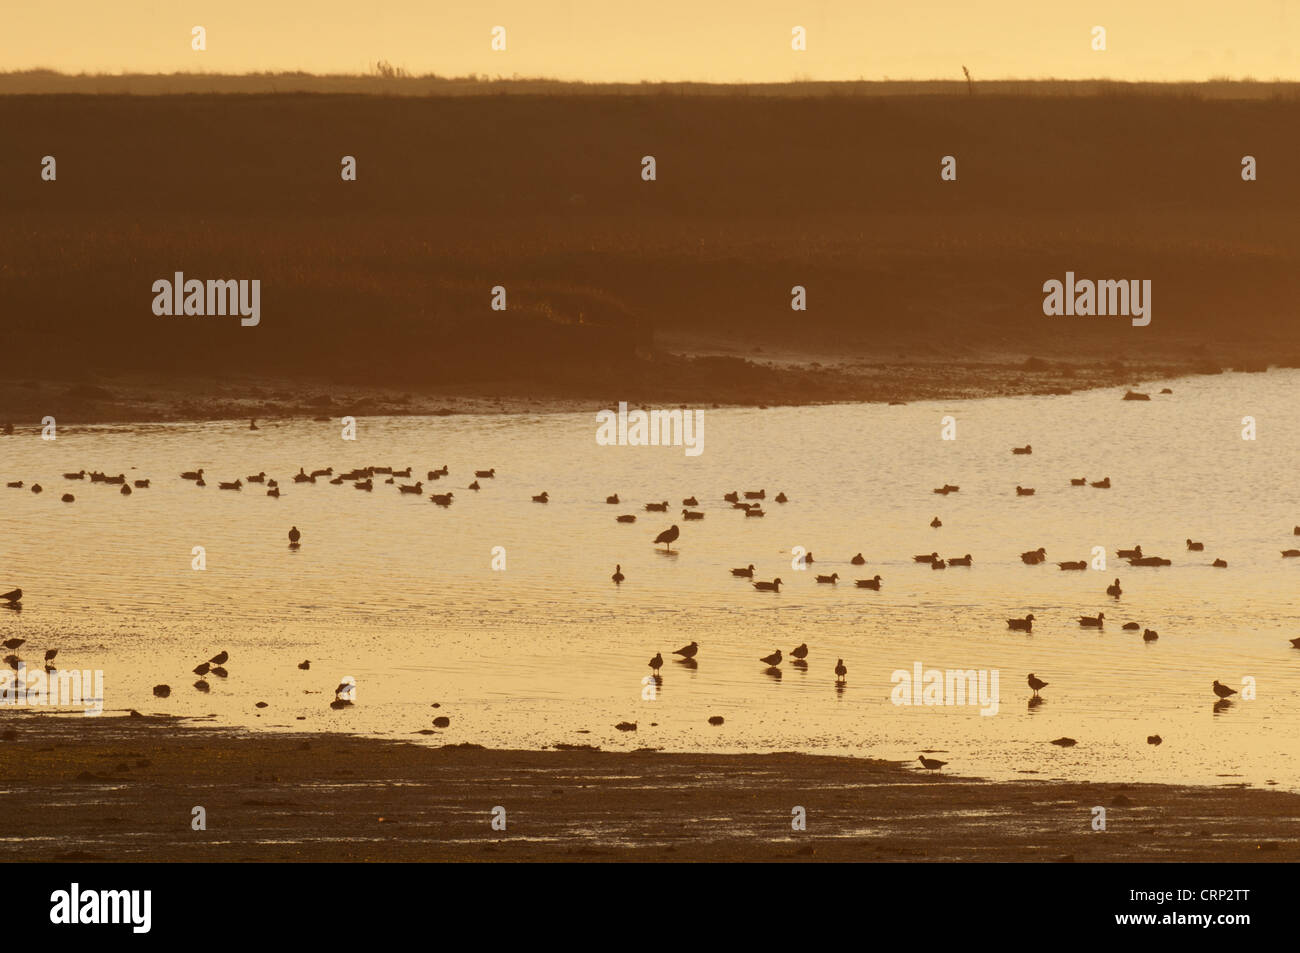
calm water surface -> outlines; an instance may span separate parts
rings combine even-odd
[[[53,443],[26,432],[0,439],[0,477],[44,484],[44,494],[5,488],[0,516],[0,588],[24,587],[24,611],[0,613],[0,632],[30,640],[19,652],[33,665],[53,646],[63,666],[104,670],[107,709],[173,713],[266,730],[345,730],[421,741],[532,748],[559,743],[729,751],[795,750],[914,760],[920,750],[938,750],[957,772],[984,776],[1266,784],[1300,790],[1300,664],[1299,560],[1282,560],[1280,550],[1300,546],[1296,476],[1300,453],[1299,371],[1169,380],[1174,394],[1125,403],[1113,389],[1059,397],[706,412],[702,456],[671,448],[597,446],[594,414],[360,419],[356,442],[341,441],[339,422],[264,422],[256,433],[231,422],[61,429]],[[975,707],[899,707],[890,702],[892,671],[924,667],[1000,671],[1000,712],[988,718]],[[446,463],[452,473],[414,497],[376,479],[375,491],[289,482],[299,467],[413,466],[415,477]],[[702,645],[697,669],[669,661],[656,700],[641,700],[647,659],[696,639]],[[125,498],[114,487],[63,480],[61,473],[85,468],[154,481]],[[747,519],[721,500],[725,491],[761,488],[769,494],[765,519]],[[809,667],[771,677],[757,658],[808,642]],[[190,668],[226,649],[230,676],[200,695]],[[1253,676],[1259,697],[1214,713],[1213,679],[1238,687]],[[215,483],[262,471],[282,482],[280,500],[256,486],[225,493]],[[1173,559],[1173,567],[1132,569],[1113,554],[1134,544]],[[727,570],[753,562],[760,578],[785,580],[781,593],[758,593]],[[1108,571],[1058,572],[1054,561],[1089,559],[1093,545],[1106,547]],[[912,554],[974,555],[974,567],[932,571]],[[327,706],[347,675],[357,679],[357,705],[340,713]],[[672,555],[657,552],[650,540],[674,521],[683,529]],[[1029,709],[1028,671],[1050,682],[1041,707]],[[1032,612],[1038,618],[1032,636],[1008,631],[1004,619]],[[705,520],[682,522],[680,500],[698,496]],[[1070,477],[1111,478],[1112,490],[1071,487]],[[1104,632],[1081,630],[1075,618],[1105,612]],[[478,493],[465,489],[477,467],[497,470]],[[1154,644],[1120,627],[1129,620],[1160,632]],[[1050,562],[1030,568],[1018,554],[1042,545]],[[807,572],[791,568],[793,546],[815,554]],[[178,479],[181,470],[206,468],[206,489]],[[850,670],[846,688],[837,692],[832,667],[841,656]],[[943,415],[957,418],[957,441],[938,439]],[[883,576],[882,592],[855,589],[852,578]],[[435,736],[415,735],[441,713],[452,722]],[[450,510],[430,505],[429,490],[456,493]],[[1242,416],[1257,418],[1258,440],[1241,440]],[[207,571],[191,570],[192,547],[206,547]],[[286,548],[291,524],[304,532],[301,551]],[[642,503],[665,500],[670,514],[642,513]],[[506,570],[492,570],[492,548],[505,547]],[[816,573],[840,573],[839,586],[816,585]],[[1116,575],[1125,591],[1117,602],[1104,594]],[[962,489],[944,498],[930,492],[947,481]],[[151,696],[159,681],[174,687],[167,701]],[[1066,734],[1080,743],[1066,750],[1047,743]],[[608,578],[618,562],[628,579],[618,588]],[[1205,553],[1186,552],[1186,537],[1205,541]],[[1037,488],[1035,497],[1016,497],[1016,484]],[[613,729],[622,720],[638,722],[635,734]]]

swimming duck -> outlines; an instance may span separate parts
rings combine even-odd
[[[1034,565],[1042,563],[1045,559],[1045,548],[1041,547],[1034,551],[1022,552],[1021,557],[1022,561],[1029,565]]]
[[[6,485],[10,488],[23,488],[23,481],[19,480],[19,481],[8,482]]]
[[[765,499],[765,490],[756,491],[746,491],[744,494],[745,498],[749,500],[761,500]]]
[[[682,506],[687,507],[695,507],[699,505],[697,499],[693,496],[691,496],[682,500]]]
[[[259,472],[257,475],[248,475],[245,482],[252,483],[264,483],[266,476],[265,472]]]
[[[870,579],[861,579],[855,581],[855,585],[860,588],[866,588],[874,590],[879,590],[881,586],[881,576],[877,575]]]
[[[270,497],[277,498],[281,495],[278,486],[267,490],[266,495]]]
[[[933,528],[938,528],[943,525],[937,516],[932,519],[929,525]]]
[[[962,557],[951,557],[947,559],[947,564],[950,566],[957,566],[970,567],[972,564],[972,558],[969,553]]]
[[[196,481],[202,479],[204,470],[201,468],[195,471],[188,471],[181,474],[181,479]]]
[[[535,502],[544,504],[549,502],[549,496],[547,491],[544,491],[540,494],[532,496],[532,501]]]
[[[120,493],[122,495],[131,495],[133,491],[130,485],[124,484],[121,486]]]
[[[1087,566],[1086,561],[1068,561],[1057,563],[1059,569],[1063,571],[1081,571],[1086,570]]]
[[[853,557],[850,561],[852,565],[863,565],[867,562],[864,557],[860,552]]]
[[[422,494],[423,481],[418,481],[412,485],[399,485],[399,492],[403,494]]]
[[[617,505],[620,501],[617,493],[606,497],[605,503],[610,504]]]
[[[1089,617],[1085,616],[1079,617],[1079,625],[1082,627],[1095,627],[1099,628],[1103,627],[1104,617],[1104,613],[1099,613],[1098,617]]]
[[[703,520],[706,515],[702,512],[687,510],[682,510],[682,515],[685,520]]]
[[[775,502],[779,504],[784,504],[788,502],[788,498],[784,492],[780,492],[775,498]]]
[[[1071,478],[1070,482],[1072,486],[1085,486],[1088,482],[1085,476],[1085,478],[1074,479],[1076,478]]]
[[[735,568],[731,569],[731,573],[733,576],[740,577],[752,578],[754,573],[755,566],[752,563],[745,568]]]
[[[942,570],[946,568],[946,562],[942,559],[937,559],[930,563],[932,570]]]
[[[1221,558],[1217,558],[1213,561],[1212,566],[1214,568],[1227,568],[1228,566],[1227,562]]]
[[[1022,448],[1013,448],[1013,454],[1021,455],[1032,454],[1032,446],[1027,444]]]
[[[1027,488],[1017,485],[1016,492],[1018,496],[1031,496],[1035,494],[1035,489],[1031,488]]]
[[[816,575],[816,582],[820,584],[835,584],[838,579],[838,574],[833,572],[831,575]]]
[[[735,503],[739,501],[739,494],[735,491],[733,491],[724,495],[724,501]]]
[[[771,582],[761,581],[751,583],[755,589],[761,591],[771,591],[778,592],[782,582],[778,577]]]
[[[1144,629],[1143,636],[1144,641],[1149,642],[1156,641],[1158,638],[1158,633],[1150,629]]]
[[[748,517],[761,518],[765,516],[764,511],[757,507],[746,509],[745,516]]]
[[[477,491],[481,489],[480,485],[476,479],[475,481],[468,485],[467,489]]]
[[[1204,551],[1204,544],[1201,542],[1195,542],[1190,539],[1186,539],[1186,546],[1189,551]]]
[[[939,559],[937,552],[927,555],[914,555],[913,558],[915,562],[922,563],[931,563]]]
[[[1288,550],[1282,551],[1282,558],[1289,558],[1300,557],[1300,550],[1294,549],[1290,549]]]
[[[431,494],[430,499],[434,504],[445,508],[450,506],[453,500],[454,495],[451,491],[445,494]]]
[[[1035,618],[1032,613],[1021,619],[1007,619],[1008,628],[1015,631],[1021,631],[1030,632],[1032,629],[1032,625]]]
[[[1130,622],[1123,625],[1122,629],[1126,631],[1135,631],[1142,627],[1138,623],[1134,622]]]
[[[1136,545],[1133,549],[1127,550],[1122,549],[1117,551],[1117,556],[1120,558],[1142,558],[1142,550],[1140,545]]]
[[[1094,488],[1110,488],[1111,484],[1108,476],[1101,481],[1093,482],[1090,485]]]
[[[475,478],[494,478],[495,474],[494,468],[486,470],[475,470]],[[443,471],[446,472],[446,467],[444,466]]]
[[[63,473],[63,478],[70,480],[81,480],[85,478],[86,472],[84,469],[75,473]]]
[[[373,488],[373,482],[370,478],[357,482],[353,484],[356,489],[370,492]]]
[[[231,482],[218,482],[219,489],[224,490],[240,490],[242,486],[242,481],[238,480]]]
[[[668,505],[667,501],[663,501],[662,503],[649,503],[644,505],[644,510],[654,512],[666,512]]]
[[[1112,584],[1106,589],[1107,595],[1117,598],[1121,596],[1122,592],[1119,579],[1117,577]]]
[[[636,519],[636,515],[621,515],[616,517],[616,521],[622,523],[634,523]]]

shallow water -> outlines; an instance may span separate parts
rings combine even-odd
[[[0,488],[0,589],[25,588],[23,612],[0,612],[0,633],[30,640],[18,653],[37,666],[46,647],[58,647],[60,666],[105,670],[105,708],[206,717],[258,729],[345,730],[419,740],[533,748],[558,743],[679,750],[792,750],[904,759],[932,750],[965,775],[1207,783],[1246,782],[1300,789],[1300,668],[1297,560],[1279,552],[1299,545],[1297,370],[1157,382],[1151,402],[1122,402],[1114,389],[1046,398],[705,411],[704,453],[690,458],[679,448],[597,446],[594,414],[360,419],[356,442],[341,441],[339,421],[263,422],[255,433],[234,422],[61,429],[52,443],[28,430],[0,440],[0,478],[43,483],[45,493]],[[891,672],[924,668],[998,670],[1001,706],[992,718],[969,706],[894,706]],[[415,478],[445,463],[452,474],[412,497],[377,478],[374,491],[289,481],[299,467],[412,466]],[[702,647],[696,669],[669,660],[655,700],[642,700],[647,659],[696,639]],[[115,488],[60,477],[82,467],[154,481],[125,498]],[[200,695],[190,668],[224,648],[230,676]],[[809,667],[768,675],[758,657],[806,642]],[[766,488],[765,519],[748,519],[721,500],[726,491]],[[1214,712],[1213,679],[1238,688],[1254,677],[1258,696]],[[254,484],[235,494],[215,485],[262,470],[282,483],[278,501]],[[1134,545],[1174,560],[1170,568],[1129,568],[1113,552]],[[944,557],[972,553],[974,567],[933,571],[910,556],[937,549]],[[753,562],[759,579],[783,578],[781,593],[759,593],[727,570]],[[1055,561],[1089,559],[1093,545],[1106,548],[1107,571],[1059,572]],[[357,679],[356,705],[341,712],[327,707],[344,675]],[[651,539],[674,521],[683,534],[668,556]],[[1029,708],[1028,671],[1049,682],[1041,707]],[[683,523],[679,502],[698,496],[706,520]],[[1035,613],[1033,635],[1007,631],[1006,618]],[[1112,490],[1071,487],[1068,478],[1110,476]],[[1160,632],[1154,644],[1119,628],[1130,619]],[[477,467],[497,470],[478,493],[465,489]],[[1103,632],[1080,629],[1076,616],[1106,613]],[[1026,567],[1018,553],[1045,546],[1048,564]],[[427,738],[414,734],[445,713],[452,727]],[[791,568],[794,545],[816,556],[805,572]],[[957,441],[939,440],[943,415],[957,418]],[[207,469],[206,489],[178,479],[196,466]],[[427,492],[454,490],[449,510],[430,505]],[[880,593],[854,588],[852,578],[884,577]],[[1245,414],[1257,418],[1258,440],[1240,439]],[[841,656],[850,673],[837,692],[832,667]],[[667,500],[670,514],[642,513],[643,502]],[[205,547],[207,570],[192,570],[192,547]],[[286,547],[291,524],[304,532],[300,551]],[[491,569],[495,546],[506,548],[506,570]],[[1116,575],[1125,589],[1118,602],[1104,593]],[[815,584],[815,572],[841,575],[838,586]],[[930,492],[947,481],[962,488],[946,498]],[[1205,553],[1186,552],[1185,537],[1205,541]],[[151,696],[160,681],[174,687],[167,701]],[[616,562],[628,577],[620,588],[609,582]],[[1063,735],[1079,740],[1068,750],[1047,743]],[[1016,483],[1037,488],[1035,497],[1016,497]]]

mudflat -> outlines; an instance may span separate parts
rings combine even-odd
[[[1027,774],[1024,780],[995,783],[879,760],[794,754],[677,754],[648,750],[618,752],[579,748],[517,751],[439,744],[434,736],[403,743],[338,734],[246,733],[151,716],[90,718],[7,713],[0,720],[0,859],[7,861],[801,861],[1294,861],[1300,857],[1300,794],[1238,787],[1064,783]],[[1106,831],[1093,831],[1094,807],[1106,808]],[[206,811],[206,831],[191,828],[196,805]],[[806,831],[792,830],[793,810],[806,811]],[[492,828],[495,807],[505,810],[505,831]]]

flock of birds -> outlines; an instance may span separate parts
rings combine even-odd
[[[303,467],[289,479],[294,484],[313,484],[323,480],[333,485],[351,484],[357,490],[372,492],[379,485],[395,485],[399,494],[423,495],[426,486],[450,477],[447,465],[427,471],[424,480],[399,484],[398,480],[411,480],[412,467],[368,466],[335,474],[333,467],[308,471]],[[64,479],[118,487],[123,497],[151,486],[150,478],[128,481],[125,475],[82,470],[63,474]],[[763,518],[766,489],[727,492],[721,499],[747,518]],[[217,481],[218,490],[241,492],[246,487],[265,488],[266,496],[280,497],[280,482],[261,472],[229,481]],[[225,678],[228,653],[223,651],[194,667],[196,691],[209,692],[208,675]],[[911,557],[934,570],[973,566],[972,554],[944,558],[936,551]],[[1140,545],[1115,553],[1133,567],[1172,566],[1170,558],[1144,553]],[[755,579],[755,565],[730,569],[731,577],[748,579],[755,591],[779,593],[784,582],[779,576],[769,580]],[[653,538],[669,554],[682,533],[676,522]],[[681,500],[683,521],[704,520],[698,499],[692,495]],[[787,659],[779,649],[759,659],[769,674],[780,678],[780,666]],[[672,652],[683,665],[694,667],[700,646],[695,641]],[[1035,616],[1031,613],[1006,620],[1008,629],[1032,634]],[[790,664],[806,671],[810,649],[805,642],[789,652]],[[1216,711],[1227,705],[1235,690],[1213,681]],[[1026,679],[1032,692],[1030,707],[1042,703],[1040,691],[1048,685],[1031,672]],[[1020,553],[1021,562],[1033,566],[1047,562],[1046,547]],[[0,607],[21,610],[22,589],[0,594]],[[1094,616],[1077,616],[1079,627],[1102,630],[1106,621],[1104,611]],[[203,467],[181,473],[180,478],[199,487],[208,486]],[[1110,477],[1097,481],[1070,477],[1070,486],[1111,489]],[[474,478],[465,489],[480,491],[480,480],[495,479],[495,468],[474,471]],[[883,579],[879,574],[853,581],[857,588],[880,591]],[[847,683],[847,667],[841,657],[834,667],[836,689],[842,692]],[[429,501],[443,508],[453,505],[454,491],[429,493]],[[1143,641],[1156,642],[1159,633],[1129,621],[1121,627],[1128,632],[1142,629]],[[1085,571],[1089,566],[1085,560],[1056,562],[1059,571]],[[671,505],[666,500],[644,503],[645,513],[666,513]],[[815,584],[836,586],[841,579],[838,572],[815,575]],[[648,664],[656,681],[661,681],[662,653],[657,652]],[[352,704],[344,695],[348,686],[340,684],[331,707],[340,708]],[[1123,595],[1120,580],[1116,577],[1105,593],[1116,601]],[[926,770],[938,770],[948,763],[920,756],[919,761]],[[288,533],[290,549],[301,547],[301,533],[295,525]],[[14,654],[26,640],[13,637],[1,643]],[[945,484],[932,492],[944,496],[960,491],[960,485]],[[618,586],[628,579],[618,563],[611,579]],[[1204,552],[1204,543],[1186,539],[1187,552]],[[616,517],[618,523],[635,523],[637,514],[627,512]],[[46,670],[51,671],[57,648],[45,651]],[[163,684],[154,687],[156,697],[169,697],[171,687]],[[549,504],[548,491],[530,496],[534,503]],[[1280,551],[1283,558],[1300,558],[1300,549],[1291,548]],[[1032,455],[1032,445],[1011,448],[1014,455]],[[1033,496],[1035,488],[1016,485],[1017,496]],[[855,567],[867,564],[861,551],[848,560]],[[605,498],[606,505],[623,505],[617,492]],[[12,653],[4,660],[16,670],[22,660]],[[772,498],[777,505],[790,500],[783,491]],[[1069,747],[1076,741],[1064,737],[1051,743]],[[1226,569],[1227,561],[1217,557],[1211,566]],[[937,515],[928,525],[938,530],[943,524]],[[6,483],[9,488],[24,488],[23,480]],[[816,562],[810,551],[802,557],[807,565]],[[75,497],[70,492],[62,495],[63,502],[74,502]],[[30,492],[42,493],[41,484],[31,483]],[[1160,744],[1160,736],[1149,736],[1148,743]],[[310,661],[303,661],[298,668],[309,669]],[[1300,637],[1289,640],[1300,649]],[[1293,535],[1300,536],[1300,525],[1293,528]],[[259,429],[253,420],[249,429]]]

